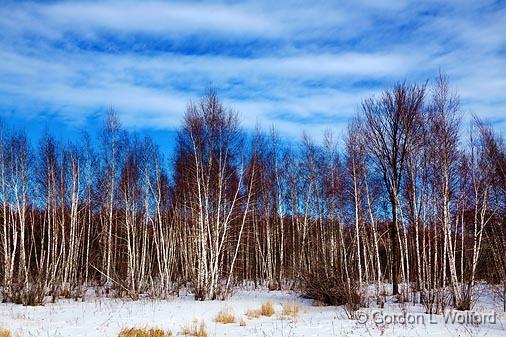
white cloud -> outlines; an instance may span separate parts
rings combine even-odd
[[[149,1],[143,2],[121,1],[111,2],[68,2],[44,4],[28,3],[17,6],[11,6],[2,20],[3,25],[7,26],[15,31],[24,32],[37,28],[37,33],[54,38],[68,32],[76,32],[90,36],[98,30],[112,31],[114,33],[155,33],[159,34],[180,33],[191,34],[196,31],[225,32],[237,34],[266,34],[277,33],[279,29],[276,23],[258,13],[248,12],[234,5],[175,2]]]
[[[256,2],[229,3],[145,2],[102,2],[28,3],[6,5],[0,18],[0,103],[2,107],[31,114],[35,111],[48,111],[69,122],[79,123],[95,112],[111,105],[117,108],[126,125],[155,128],[171,128],[179,125],[187,101],[200,95],[208,85],[216,86],[226,101],[239,110],[247,127],[253,127],[258,121],[267,126],[275,123],[284,134],[294,135],[304,128],[314,136],[331,126],[341,130],[345,119],[354,114],[362,99],[398,80],[422,81],[434,77],[439,69],[446,71],[461,94],[464,110],[492,118],[504,113],[506,85],[505,37],[506,21],[505,8],[490,9],[488,4],[453,5],[436,3],[410,4],[386,0],[372,3],[363,1],[350,4],[333,4],[325,1],[312,3]],[[214,49],[208,52],[149,50],[150,44],[186,41],[212,41],[223,41],[234,51]],[[124,50],[108,50],[107,41],[101,34],[117,37]],[[127,48],[131,42],[148,44],[144,52]],[[431,13],[440,5],[449,8],[436,14]],[[241,48],[252,48],[252,54],[242,53]],[[87,48],[87,44],[98,44],[102,48]]]

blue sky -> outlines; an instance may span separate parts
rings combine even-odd
[[[355,114],[362,99],[379,92],[399,80],[424,81],[435,77],[439,69],[447,73],[460,95],[466,119],[473,113],[491,122],[499,131],[506,128],[506,4],[501,1],[359,1],[328,1],[166,2],[162,1],[140,2],[121,1],[81,2],[1,2],[0,9],[0,113],[3,120],[15,125],[25,125],[30,133],[38,134],[47,128],[64,137],[81,128],[95,128],[109,106],[114,107],[126,128],[154,134],[158,142],[170,142],[170,133],[180,125],[187,101],[198,98],[210,85],[216,88],[226,104],[240,112],[243,127],[252,128],[258,123],[267,128],[274,124],[282,135],[288,138],[300,137],[303,129],[317,140],[327,128],[341,133],[350,118]]]

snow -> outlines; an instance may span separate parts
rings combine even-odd
[[[495,314],[495,322],[488,322],[480,324],[469,322],[465,324],[445,322],[445,318],[450,319],[449,315],[425,315],[423,307],[409,303],[394,303],[390,300],[386,304],[384,309],[370,308],[360,310],[358,320],[350,320],[342,307],[320,307],[312,306],[312,300],[303,299],[293,291],[239,290],[227,301],[194,301],[191,296],[182,296],[164,300],[156,300],[145,298],[138,301],[119,299],[89,297],[86,301],[60,300],[56,303],[49,303],[39,307],[28,307],[7,303],[0,304],[0,327],[5,327],[23,337],[70,337],[116,337],[122,328],[131,327],[157,327],[171,330],[176,334],[187,324],[196,319],[205,321],[209,336],[274,336],[284,337],[297,336],[491,336],[506,336],[506,315],[502,310],[502,302],[494,296],[491,291],[483,291],[473,310],[485,316]],[[249,309],[257,309],[266,301],[272,301],[277,313],[271,317],[262,317],[255,319],[248,319],[244,313]],[[214,318],[221,309],[230,309],[239,320],[242,316],[246,321],[246,325],[214,323]],[[299,303],[299,314],[296,320],[281,317],[283,304],[294,302]],[[390,323],[394,316],[398,318],[396,323]]]

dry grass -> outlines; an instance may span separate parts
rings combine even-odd
[[[259,309],[248,309],[245,314],[249,319],[255,319],[261,316],[260,311]]]
[[[258,318],[262,316],[270,317],[275,314],[275,310],[273,306],[272,302],[269,301],[261,305],[262,306],[258,309],[248,309],[245,314],[250,319]]]
[[[165,331],[161,329],[155,328],[148,329],[146,328],[131,328],[127,329],[123,329],[118,336],[119,337],[169,337],[173,336],[172,331]]]
[[[0,337],[12,337],[12,335],[10,331],[9,330],[0,328]]]
[[[260,314],[263,316],[269,317],[275,314],[275,311],[272,302],[271,303],[270,301],[263,304],[262,305],[260,309]]]
[[[282,315],[286,317],[289,317],[293,319],[296,319],[299,313],[299,308],[298,304],[294,302],[289,302],[291,303],[287,303],[283,304],[283,311]]]
[[[241,318],[239,322],[239,325],[243,327],[244,326],[246,326],[246,320],[245,322],[244,318]]]
[[[208,337],[206,326],[204,321],[201,321],[199,325],[198,320],[194,320],[191,324],[188,324],[183,327],[181,332],[179,334],[184,336],[203,337]]]
[[[235,323],[236,321],[236,319],[234,315],[231,311],[227,309],[224,309],[220,311],[215,318],[215,322],[224,324],[228,324]]]

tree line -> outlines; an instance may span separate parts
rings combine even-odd
[[[186,286],[199,300],[227,298],[235,286],[247,282],[279,289],[286,287],[313,289],[328,284],[344,289],[345,294],[358,293],[373,284],[379,304],[389,292],[400,299],[423,303],[428,313],[439,313],[447,306],[470,309],[478,280],[506,284],[505,236],[506,184],[506,148],[500,136],[489,126],[476,118],[469,127],[464,123],[458,97],[441,74],[433,82],[422,84],[402,83],[364,100],[341,140],[326,131],[321,142],[314,142],[306,135],[296,144],[287,143],[275,130],[247,132],[241,128],[237,112],[223,105],[215,91],[209,91],[200,101],[189,103],[176,137],[174,154],[166,160],[151,139],[123,129],[117,115],[110,110],[96,140],[85,133],[66,145],[47,134],[34,146],[23,131],[0,127],[0,261],[1,293],[3,301],[34,305],[44,303],[45,298],[81,298],[90,287],[111,296],[166,298]]]

